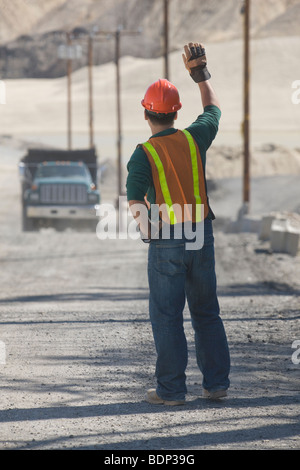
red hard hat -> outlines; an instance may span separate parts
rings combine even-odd
[[[171,83],[165,79],[160,79],[152,84],[147,90],[144,98],[141,102],[142,106],[148,110],[157,113],[162,113],[166,114],[175,112],[179,110],[182,106],[177,88]]]

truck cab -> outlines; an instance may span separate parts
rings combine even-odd
[[[80,153],[75,160],[74,155],[60,155],[60,159],[55,160],[51,159],[51,155],[47,155],[47,159],[40,161],[46,152],[41,152],[39,159],[28,158],[19,165],[23,181],[22,201],[23,211],[23,231],[35,230],[43,226],[52,226],[58,229],[66,226],[89,227],[95,228],[98,221],[97,216],[97,211],[100,201],[100,193],[97,186],[96,172],[91,170],[91,162],[89,165],[79,158]],[[62,160],[63,156],[72,156],[73,160]]]

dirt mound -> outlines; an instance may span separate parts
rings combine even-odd
[[[300,175],[300,150],[286,148],[278,145],[270,144],[267,144],[252,148],[251,157],[251,173],[253,177],[281,175]],[[209,158],[207,164],[207,177],[215,179],[241,177],[243,169],[243,149],[238,147],[226,146],[214,146],[210,149]]]
[[[259,31],[258,35],[261,37],[280,36],[284,36],[299,35],[299,30],[300,8],[300,3],[297,2],[295,5],[293,5],[272,21],[267,24]]]
[[[34,0],[0,0],[0,9],[1,13],[0,18],[0,42],[6,42],[15,39],[19,36],[32,33],[41,19],[47,17],[47,14],[63,4],[66,0],[46,0],[48,1]]]

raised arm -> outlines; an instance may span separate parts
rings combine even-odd
[[[198,83],[201,95],[202,103],[204,108],[209,105],[214,105],[218,107],[220,110],[220,103],[218,98],[210,82],[208,81]]]

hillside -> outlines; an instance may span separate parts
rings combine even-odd
[[[52,78],[65,75],[65,62],[57,59],[57,47],[65,41],[64,31],[80,27],[90,31],[95,25],[100,30],[114,30],[121,24],[124,29],[133,30],[142,29],[142,34],[137,37],[122,37],[121,54],[144,58],[159,57],[162,53],[163,9],[161,0],[78,0],[48,0],[44,2],[40,0],[0,0],[1,13],[0,20],[0,39],[2,43],[0,50],[0,71],[3,78],[44,77]],[[169,0],[170,22],[170,49],[175,50],[188,40],[200,40],[206,42],[217,42],[240,38],[242,34],[241,2],[236,0],[213,0],[202,2],[195,0]],[[300,0],[252,0],[252,12],[251,33],[253,38],[275,36],[299,36]],[[114,53],[114,43],[111,39],[96,43],[94,61],[96,65],[112,61]],[[86,64],[85,52],[82,59],[73,63],[75,70]],[[86,47],[83,43],[84,53]]]
[[[0,0],[0,9],[1,13],[0,18],[0,42],[5,43],[15,39],[19,36],[32,33],[35,29],[39,21],[47,17],[47,15],[61,5],[65,3],[65,0],[49,0],[45,1],[23,0]]]

